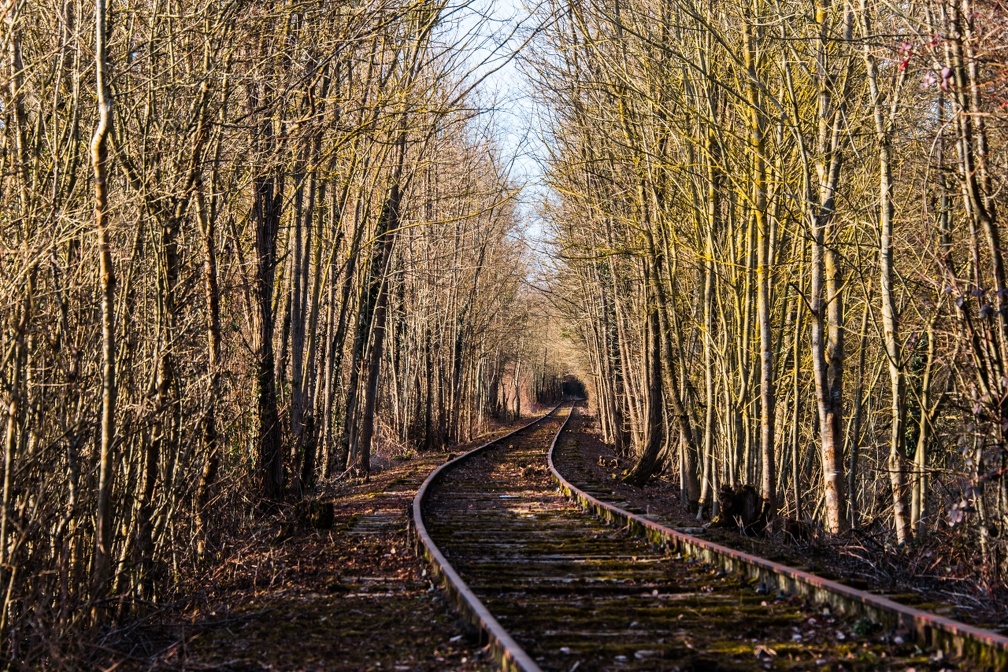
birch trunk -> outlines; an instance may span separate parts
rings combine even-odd
[[[887,118],[878,81],[878,69],[869,44],[871,33],[871,22],[866,0],[860,0],[861,21],[863,33],[863,56],[865,63],[875,129],[879,170],[878,202],[879,206],[879,246],[880,292],[884,347],[886,351],[890,381],[890,433],[888,465],[892,494],[894,523],[898,543],[903,544],[909,539],[911,531],[908,513],[905,468],[905,426],[906,418],[905,385],[899,338],[899,326],[893,290],[893,181],[891,159],[891,124]]]

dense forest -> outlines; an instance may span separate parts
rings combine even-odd
[[[720,492],[751,486],[761,497],[764,518],[795,520],[826,536],[866,529],[897,552],[931,554],[923,566],[940,575],[944,556],[957,552],[985,588],[1005,587],[1008,554],[1008,282],[1002,238],[1008,181],[1008,11],[1001,0],[935,0],[895,5],[874,0],[541,0],[518,29],[465,0],[283,1],[0,0],[0,488],[0,666],[31,669],[87,659],[84,642],[165,602],[257,523],[342,482],[362,483],[391,459],[462,444],[547,403],[584,382],[603,439],[631,464],[623,480],[644,487],[659,475],[678,482],[683,502],[700,521],[716,517]],[[542,116],[543,200],[534,222],[482,81],[517,43]],[[545,230],[552,259],[535,256],[529,230]]]
[[[663,467],[680,481],[683,499],[703,518],[713,514],[721,488],[755,487],[767,512],[817,524],[828,533],[869,528],[895,545],[931,549],[930,572],[947,572],[939,559],[958,552],[988,586],[1002,583],[1008,560],[1004,529],[1008,519],[1008,292],[1002,236],[1008,169],[1008,16],[1003,3],[987,0],[935,1],[895,4],[864,0],[792,3],[775,0],[712,1],[582,0],[546,3],[528,64],[548,118],[548,198],[543,211],[555,234],[559,301],[583,347],[605,438],[636,463],[625,478],[641,485]]]
[[[164,2],[11,0],[0,5],[3,91],[0,112],[0,437],[3,477],[0,517],[0,658],[21,667],[73,658],[79,633],[140,611],[166,597],[179,578],[207,561],[254,516],[311,493],[318,483],[368,475],[373,463],[397,452],[439,449],[487,431],[490,422],[521,415],[536,398],[558,395],[559,372],[539,336],[541,303],[523,286],[531,263],[516,210],[516,186],[474,89],[472,66],[446,37],[479,35],[458,21],[458,8],[442,0],[382,0],[378,2]]]

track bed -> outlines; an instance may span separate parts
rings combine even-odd
[[[956,669],[956,665],[936,654],[903,642],[891,633],[873,632],[869,622],[845,619],[799,599],[772,594],[740,576],[671,554],[592,517],[557,492],[556,484],[546,466],[546,454],[570,407],[566,404],[556,414],[486,450],[456,463],[431,484],[424,507],[424,522],[431,538],[451,565],[519,646],[544,670],[782,670]],[[575,430],[560,435],[556,451],[576,450],[581,437]]]

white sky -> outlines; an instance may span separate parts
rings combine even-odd
[[[510,162],[511,182],[523,186],[518,211],[522,220],[525,244],[530,249],[534,277],[540,274],[547,251],[544,228],[538,216],[539,206],[545,194],[541,164],[544,153],[542,145],[541,118],[532,99],[530,85],[521,70],[516,54],[534,27],[526,4],[532,6],[542,0],[453,0],[448,9],[445,40],[461,51],[471,73],[470,82],[482,80],[473,93],[473,100],[484,109],[493,109],[484,119],[492,128],[505,164]]]
[[[540,134],[535,130],[537,115],[528,82],[513,58],[533,26],[523,0],[472,0],[460,14],[459,43],[468,46],[475,78],[486,76],[478,88],[477,98],[482,105],[494,107],[494,125],[505,160],[513,160],[512,181],[526,185],[522,208],[529,226],[528,235],[534,245],[543,235],[536,219],[536,210],[543,193],[541,167],[542,153]]]

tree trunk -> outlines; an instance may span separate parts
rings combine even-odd
[[[254,248],[255,271],[253,285],[255,336],[254,340],[257,408],[256,438],[258,483],[261,495],[268,500],[278,500],[283,494],[283,454],[274,365],[274,322],[273,299],[278,235],[283,203],[283,175],[278,172],[274,175],[259,175],[253,181],[253,203],[251,218],[255,233]],[[274,140],[270,118],[259,123],[256,140],[269,159],[273,159]],[[250,84],[250,106],[254,111],[258,106],[257,84]]]
[[[753,20],[758,21],[758,2],[754,1],[754,17],[748,17],[745,28],[745,58],[748,75],[746,88],[749,107],[749,134],[754,169],[753,190],[753,213],[755,218],[757,253],[757,318],[760,336],[760,398],[761,492],[764,503],[764,511],[770,516],[775,515],[777,509],[775,457],[775,415],[774,346],[771,319],[770,296],[771,257],[769,224],[767,214],[767,176],[764,120],[757,88],[759,73],[759,28],[754,26]]]
[[[220,295],[218,277],[215,220],[208,212],[201,183],[197,183],[196,197],[197,215],[204,241],[204,290],[207,310],[206,321],[208,384],[207,406],[202,423],[201,439],[204,445],[205,454],[203,470],[197,487],[196,508],[198,537],[197,542],[199,556],[205,555],[208,507],[211,491],[216,482],[220,464],[219,436],[217,425],[217,401],[220,394],[220,346],[221,340]]]
[[[850,442],[848,466],[848,519],[852,527],[858,527],[859,517],[859,509],[856,485],[859,472],[859,463],[862,438],[862,432],[864,409],[864,381],[867,350],[868,321],[871,303],[870,295],[865,297],[865,302],[859,334],[859,342],[857,377],[855,381],[855,396],[853,402],[853,408],[852,429],[850,433]]]
[[[383,352],[387,311],[389,266],[400,223],[400,212],[402,196],[402,174],[406,151],[406,133],[402,132],[398,142],[398,162],[392,180],[392,184],[381,214],[376,239],[377,250],[373,256],[369,277],[369,286],[365,306],[373,306],[372,339],[368,362],[368,367],[359,438],[356,442],[356,468],[360,476],[369,477],[370,471],[371,446],[374,429],[374,417],[378,394],[378,382]]]
[[[375,306],[372,328],[372,343],[368,359],[368,368],[361,422],[360,437],[357,443],[357,473],[367,478],[370,473],[371,446],[374,429],[374,418],[379,390],[378,385],[386,328],[388,289],[387,267],[379,264],[388,262],[398,229],[398,218],[401,196],[400,185],[396,182],[393,186],[383,216],[387,222],[380,239],[381,252],[375,256],[376,262],[371,269],[379,274],[372,278],[372,282],[377,282],[379,288]]]
[[[102,319],[102,401],[100,418],[101,426],[99,451],[99,477],[96,508],[95,549],[93,565],[92,599],[95,605],[91,615],[94,621],[100,620],[104,609],[101,603],[106,596],[111,576],[112,535],[114,526],[111,496],[116,467],[113,452],[117,390],[116,365],[115,317],[114,313],[116,277],[112,259],[108,217],[108,138],[111,132],[113,102],[107,78],[109,63],[106,44],[108,26],[106,0],[95,0],[95,57],[98,122],[91,141],[91,153],[95,182],[95,222],[100,260],[101,311]]]
[[[846,503],[843,460],[843,424],[844,302],[839,252],[835,246],[835,200],[840,176],[848,77],[843,78],[845,88],[837,96],[834,88],[836,76],[827,56],[834,38],[831,23],[831,0],[819,0],[817,6],[818,38],[817,42],[818,134],[816,165],[819,181],[817,194],[806,169],[807,209],[813,236],[811,294],[813,371],[820,428],[826,528],[834,534],[847,528]],[[850,18],[846,17],[846,38],[850,37]]]
[[[903,544],[909,539],[911,531],[908,513],[905,471],[905,434],[906,412],[904,376],[900,348],[897,313],[893,291],[893,220],[894,212],[892,200],[893,184],[890,150],[891,137],[878,80],[878,70],[869,42],[871,38],[871,23],[866,0],[860,0],[861,21],[863,33],[863,55],[866,67],[876,138],[879,167],[879,189],[878,193],[880,234],[879,242],[880,292],[884,346],[886,351],[890,381],[890,446],[888,464],[892,493],[894,524],[898,543]]]
[[[624,482],[639,486],[644,485],[660,467],[660,457],[664,442],[664,416],[662,395],[663,389],[662,372],[660,312],[657,296],[657,285],[660,281],[653,261],[645,260],[649,288],[647,304],[645,364],[646,385],[647,395],[645,405],[644,441],[641,452],[635,465],[624,478]],[[648,232],[646,236],[650,239],[652,235]]]

